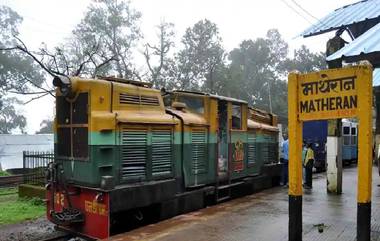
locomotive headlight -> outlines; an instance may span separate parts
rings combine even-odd
[[[66,76],[55,76],[53,80],[53,85],[56,87],[58,87],[62,95],[66,97],[73,97],[75,93],[76,85],[76,81],[73,80]]]

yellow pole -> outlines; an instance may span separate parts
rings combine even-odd
[[[289,175],[289,222],[288,226],[289,236],[289,241],[302,241],[302,161],[302,124],[298,118],[298,81],[299,75],[296,73],[290,73],[288,79],[288,110],[289,154],[289,161],[288,165]]]
[[[358,206],[357,211],[357,241],[365,241],[370,240],[371,224],[371,197],[372,175],[372,68],[369,66],[361,66],[358,70],[358,72],[362,72],[363,77],[357,85],[358,91],[358,114],[359,118],[358,145],[358,185],[357,202]]]

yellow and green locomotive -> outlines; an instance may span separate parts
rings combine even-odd
[[[123,214],[135,211],[140,220],[143,216],[139,210],[154,206],[158,211],[160,217],[165,218],[204,207],[209,204],[222,201],[238,195],[247,194],[277,184],[281,171],[281,166],[278,162],[278,138],[277,117],[271,113],[248,107],[246,101],[203,93],[180,91],[166,92],[151,88],[151,84],[108,77],[97,79],[86,79],[62,77],[56,77],[52,83],[57,87],[55,129],[55,161],[49,165],[47,191],[47,217],[60,227],[91,238],[105,238],[113,234],[116,226],[132,220],[123,221]]]

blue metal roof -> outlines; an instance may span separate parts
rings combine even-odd
[[[373,74],[373,86],[380,86],[380,69],[376,68],[378,69],[374,69]]]
[[[326,58],[327,61],[348,57],[358,56],[362,54],[367,54],[371,53],[380,52],[380,23],[379,23],[357,38],[338,51],[331,55]]]
[[[306,37],[320,34],[345,27],[352,24],[357,23],[371,19],[380,18],[380,0],[365,0],[349,5],[345,6],[336,10],[329,14],[307,29],[301,34],[304,37]]]

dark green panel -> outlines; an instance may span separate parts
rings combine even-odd
[[[87,185],[93,187],[98,187],[100,184],[101,176],[114,176],[116,181],[118,178],[118,169],[117,160],[118,146],[89,146],[89,161],[69,160],[64,160],[56,159],[56,162],[62,163],[64,169],[64,173],[65,179],[76,184],[83,185]]]
[[[216,163],[215,165],[216,157],[216,144],[212,143],[207,145],[206,161],[205,163],[206,167],[204,172],[194,172],[193,158],[194,144],[184,144],[184,155],[183,168],[185,180],[185,187],[189,187],[207,184],[215,183],[216,178],[215,173]]]

